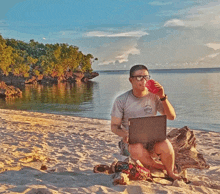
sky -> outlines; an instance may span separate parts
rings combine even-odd
[[[65,43],[76,46],[85,54],[90,53],[99,60],[94,62],[92,68],[96,70],[128,69],[135,64],[144,64],[151,69],[177,68],[220,67],[220,0],[124,0],[8,0],[1,3],[0,12],[0,34],[5,38],[20,40],[28,42],[32,39],[41,43]]]

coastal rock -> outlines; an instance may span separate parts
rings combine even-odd
[[[34,76],[33,75],[30,79],[26,80],[25,79],[25,84],[36,84],[37,82],[37,78]]]
[[[73,76],[76,82],[81,82],[82,78],[83,80],[84,74],[84,73],[80,71],[76,71],[78,72],[73,72]]]
[[[84,77],[81,79],[85,82],[86,82],[90,79],[92,79],[100,75],[98,74],[100,73],[94,72],[90,72],[92,73],[87,72],[85,74],[84,72]]]
[[[31,76],[27,78],[26,78],[19,76],[9,75],[7,76],[3,75],[1,76],[1,80],[5,82],[7,84],[13,85],[26,84],[34,84],[38,83],[47,84],[55,84],[59,82],[71,82],[69,83],[78,82],[87,82],[92,79],[98,76],[99,74],[96,72],[86,72],[84,73],[80,71],[73,72],[69,71],[67,71],[64,75],[64,76],[59,77],[55,76],[55,77],[39,75],[40,76]]]
[[[38,75],[40,76],[32,76],[29,78],[25,80],[25,84],[35,84],[39,82],[41,82],[44,77],[43,75]]]
[[[15,76],[9,73],[9,74],[8,76],[4,75],[1,75],[1,81],[5,82],[7,85],[14,85],[18,86],[16,85],[21,85],[25,83],[26,78],[19,76]]]
[[[37,82],[43,84],[57,84],[59,81],[60,80],[56,77],[46,76],[42,76],[42,78],[41,79],[37,79]]]
[[[22,91],[20,89],[13,86],[10,86],[6,85],[6,83],[2,81],[0,83],[0,97],[18,97],[22,96]]]

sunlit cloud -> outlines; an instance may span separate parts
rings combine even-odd
[[[150,35],[146,32],[141,30],[137,31],[121,32],[120,33],[101,31],[92,31],[85,34],[86,37],[92,37],[101,38],[99,37],[106,38],[127,38],[126,40],[124,39],[120,39],[117,41],[110,42],[103,45],[98,49],[97,53],[100,55],[99,60],[99,65],[116,64],[126,62],[128,62],[130,54],[131,55],[140,55],[140,51],[137,47],[137,41],[142,37],[146,35]],[[108,52],[107,53],[104,51],[108,50]]]
[[[140,50],[138,49],[134,46],[135,47],[128,47],[120,48],[122,49],[118,52],[109,53],[109,54],[108,58],[107,55],[103,60],[99,62],[99,65],[103,65],[104,63],[104,65],[108,64],[113,63],[113,64],[118,63],[128,62],[128,59],[129,55],[138,55],[140,54]]]
[[[164,27],[181,27],[185,26],[185,25],[183,21],[178,19],[174,19],[167,21],[164,25]]]
[[[101,47],[97,50],[97,54],[98,52],[100,56],[98,61],[99,65],[114,64],[122,63],[124,62],[128,62],[130,54],[131,55],[140,55],[140,51],[138,47],[137,40],[135,39],[126,40],[128,39],[121,39],[123,40],[114,41],[109,43],[104,46]],[[105,50],[109,50],[108,51],[106,54]]]
[[[127,48],[129,49],[126,51],[123,52],[125,53],[119,54],[120,55],[116,56],[116,60],[120,61],[119,62],[119,63],[126,62],[128,61],[128,57],[130,54],[133,55],[139,55],[140,54],[140,50],[139,50],[135,47],[131,48]]]
[[[216,50],[220,49],[220,43],[209,43],[205,45],[208,46],[208,47],[213,49]]]
[[[112,33],[100,31],[92,31],[85,34],[85,35],[89,37],[138,37],[138,38],[146,35],[150,35],[146,32],[142,31],[132,31],[128,32],[116,33]]]

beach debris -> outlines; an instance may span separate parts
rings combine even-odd
[[[47,170],[47,166],[44,164],[42,164],[40,169],[43,170]]]
[[[119,185],[117,184],[124,185],[128,185],[130,181],[129,179],[129,175],[125,173],[121,172],[117,172],[119,173],[115,173],[113,176],[113,185]]]
[[[140,162],[138,163],[135,161],[129,160],[128,162],[122,161],[115,161],[110,165],[112,166],[102,165],[96,165],[94,168],[93,172],[95,173],[114,174],[113,177],[113,184],[115,185],[119,184],[124,185],[128,184],[130,180],[141,180],[153,182],[151,175],[150,170],[144,167]]]
[[[106,165],[96,165],[93,170],[94,173],[98,173],[111,174],[113,173],[110,167]]]

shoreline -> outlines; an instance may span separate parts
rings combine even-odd
[[[90,117],[80,116],[75,115],[71,114],[62,114],[62,112],[58,113],[52,112],[46,112],[34,110],[20,110],[16,109],[18,110],[4,108],[0,108],[0,110],[3,109],[1,110],[16,111],[30,112],[44,114],[54,115],[63,116],[76,117],[81,118],[96,119],[100,120],[109,121],[110,123],[110,117],[109,119],[103,118]],[[167,128],[181,128],[185,126],[187,126],[192,129],[198,131],[213,132],[220,133],[220,130],[219,132],[217,131],[205,129],[199,128],[192,128],[188,125],[182,125],[181,127],[167,126]],[[110,113],[109,114],[110,116]]]
[[[34,193],[38,192],[49,193],[138,193],[161,193],[165,192],[174,193],[220,193],[220,183],[219,179],[220,173],[220,133],[197,130],[193,130],[196,136],[197,150],[202,153],[210,168],[206,170],[192,169],[188,169],[188,178],[192,183],[188,185],[180,181],[173,185],[169,182],[163,182],[155,183],[139,181],[131,181],[129,185],[124,186],[120,185],[114,186],[112,183],[112,175],[98,174],[93,173],[93,167],[98,164],[104,164],[109,165],[116,159],[120,160],[121,157],[117,146],[120,138],[111,132],[109,120],[70,116],[17,110],[0,109],[0,132],[1,142],[0,151],[1,155],[0,164],[0,169],[1,173],[0,180],[0,191],[14,193]],[[41,169],[42,165],[46,166],[46,170]]]
[[[1,110],[16,111],[32,112],[34,113],[47,114],[51,115],[66,116],[75,117],[82,118],[95,119],[107,121],[111,121],[111,119],[93,117],[79,116],[71,114],[62,114],[62,112],[46,112],[34,110],[20,110],[16,109],[18,110],[4,108],[0,108],[0,110],[3,109]],[[192,129],[196,131],[200,131],[211,132],[220,133],[220,132],[208,129],[197,128],[193,128],[188,125],[183,125],[180,127],[176,126],[172,125],[174,126],[167,126],[167,128],[181,128],[185,126],[187,126]],[[110,113],[109,114],[110,116]]]

